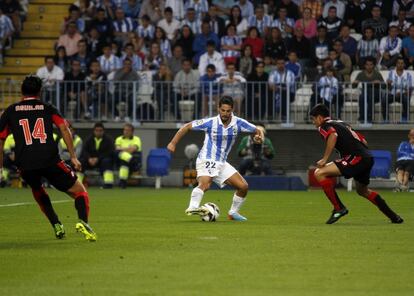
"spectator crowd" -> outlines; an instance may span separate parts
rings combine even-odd
[[[402,119],[408,119],[413,77],[408,71],[414,64],[414,0],[379,1],[371,0],[238,0],[79,0],[69,7],[68,15],[61,23],[61,35],[57,41],[55,57],[45,57],[45,65],[36,72],[44,81],[50,97],[56,97],[55,81],[65,81],[65,101],[76,101],[76,117],[106,119],[109,113],[119,118],[129,118],[137,111],[142,119],[165,119],[165,113],[173,113],[177,119],[182,118],[180,101],[194,101],[196,114],[205,117],[210,109],[209,100],[221,94],[231,95],[235,100],[235,113],[263,119],[278,113],[283,120],[286,116],[288,103],[294,101],[298,82],[307,81],[315,82],[310,103],[311,107],[318,102],[337,105],[337,113],[341,114],[343,103],[343,82],[350,82],[352,71],[360,69],[364,75],[359,76],[358,83],[377,83],[382,86],[371,86],[371,94],[385,86],[388,92],[386,99],[380,99],[383,119],[387,119],[388,104],[398,101],[402,103]],[[0,37],[8,35],[4,20],[5,12],[0,11]],[[387,79],[379,79],[377,69],[390,71]],[[367,108],[372,111],[372,104],[362,104],[362,97],[359,108]],[[105,81],[117,81],[112,87],[108,87]],[[139,82],[139,89],[132,86],[131,81]],[[134,100],[138,100],[137,110],[133,110]],[[152,84],[151,90],[142,86]],[[57,106],[69,110],[71,106]],[[166,112],[157,115],[157,109]]]

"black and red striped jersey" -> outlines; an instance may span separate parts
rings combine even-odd
[[[342,121],[326,118],[325,122],[318,128],[319,132],[326,142],[329,135],[335,133],[337,134],[337,140],[335,148],[342,158],[349,155],[367,157],[372,157],[372,156],[368,148],[364,142],[366,142],[363,135],[353,130],[350,125]]]
[[[8,134],[13,133],[16,144],[15,149],[16,165],[23,170],[27,170],[44,168],[52,165],[60,161],[57,144],[53,137],[53,124],[58,126],[66,122],[55,107],[36,98],[24,98],[23,100],[11,105],[5,110],[0,119],[0,139],[4,140]]]

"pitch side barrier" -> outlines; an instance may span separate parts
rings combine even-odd
[[[234,97],[236,114],[253,122],[261,122],[277,128],[294,127],[310,128],[309,110],[318,103],[323,103],[329,106],[333,117],[361,126],[387,128],[398,124],[402,126],[414,123],[414,101],[411,83],[396,85],[389,83],[363,83],[355,84],[344,82],[299,82],[287,83],[283,81],[276,83],[248,81],[244,82],[226,80],[222,82],[201,82],[197,83],[154,81],[150,77],[136,81],[63,81],[47,82],[42,91],[42,99],[55,105],[69,119],[80,123],[101,120],[113,123],[129,121],[134,123],[168,125],[216,115],[218,98],[224,94]],[[20,90],[21,81],[3,80],[0,84],[0,109],[4,109],[10,104],[21,99]]]

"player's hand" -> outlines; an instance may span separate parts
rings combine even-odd
[[[81,169],[81,164],[77,158],[76,157],[72,157],[74,158],[71,158],[71,162],[73,166],[76,171],[80,171]]]
[[[172,153],[174,153],[176,148],[176,145],[170,142],[167,146],[167,150],[168,150]]]
[[[320,160],[316,163],[318,168],[321,168],[325,166],[327,162],[325,159],[322,159]]]

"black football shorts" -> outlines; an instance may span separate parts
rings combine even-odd
[[[77,179],[76,173],[73,170],[73,169],[62,161],[61,161],[49,167],[45,168],[30,170],[22,170],[21,175],[24,180],[31,188],[36,189],[40,188],[42,185],[42,177],[48,180],[50,184],[54,186],[57,189],[63,192],[67,192],[75,183]]]
[[[371,169],[374,164],[374,161],[372,157],[352,156],[347,156],[343,158],[335,160],[334,162],[340,171],[343,176],[348,179],[353,178],[358,182],[367,185],[370,183],[370,177]]]

